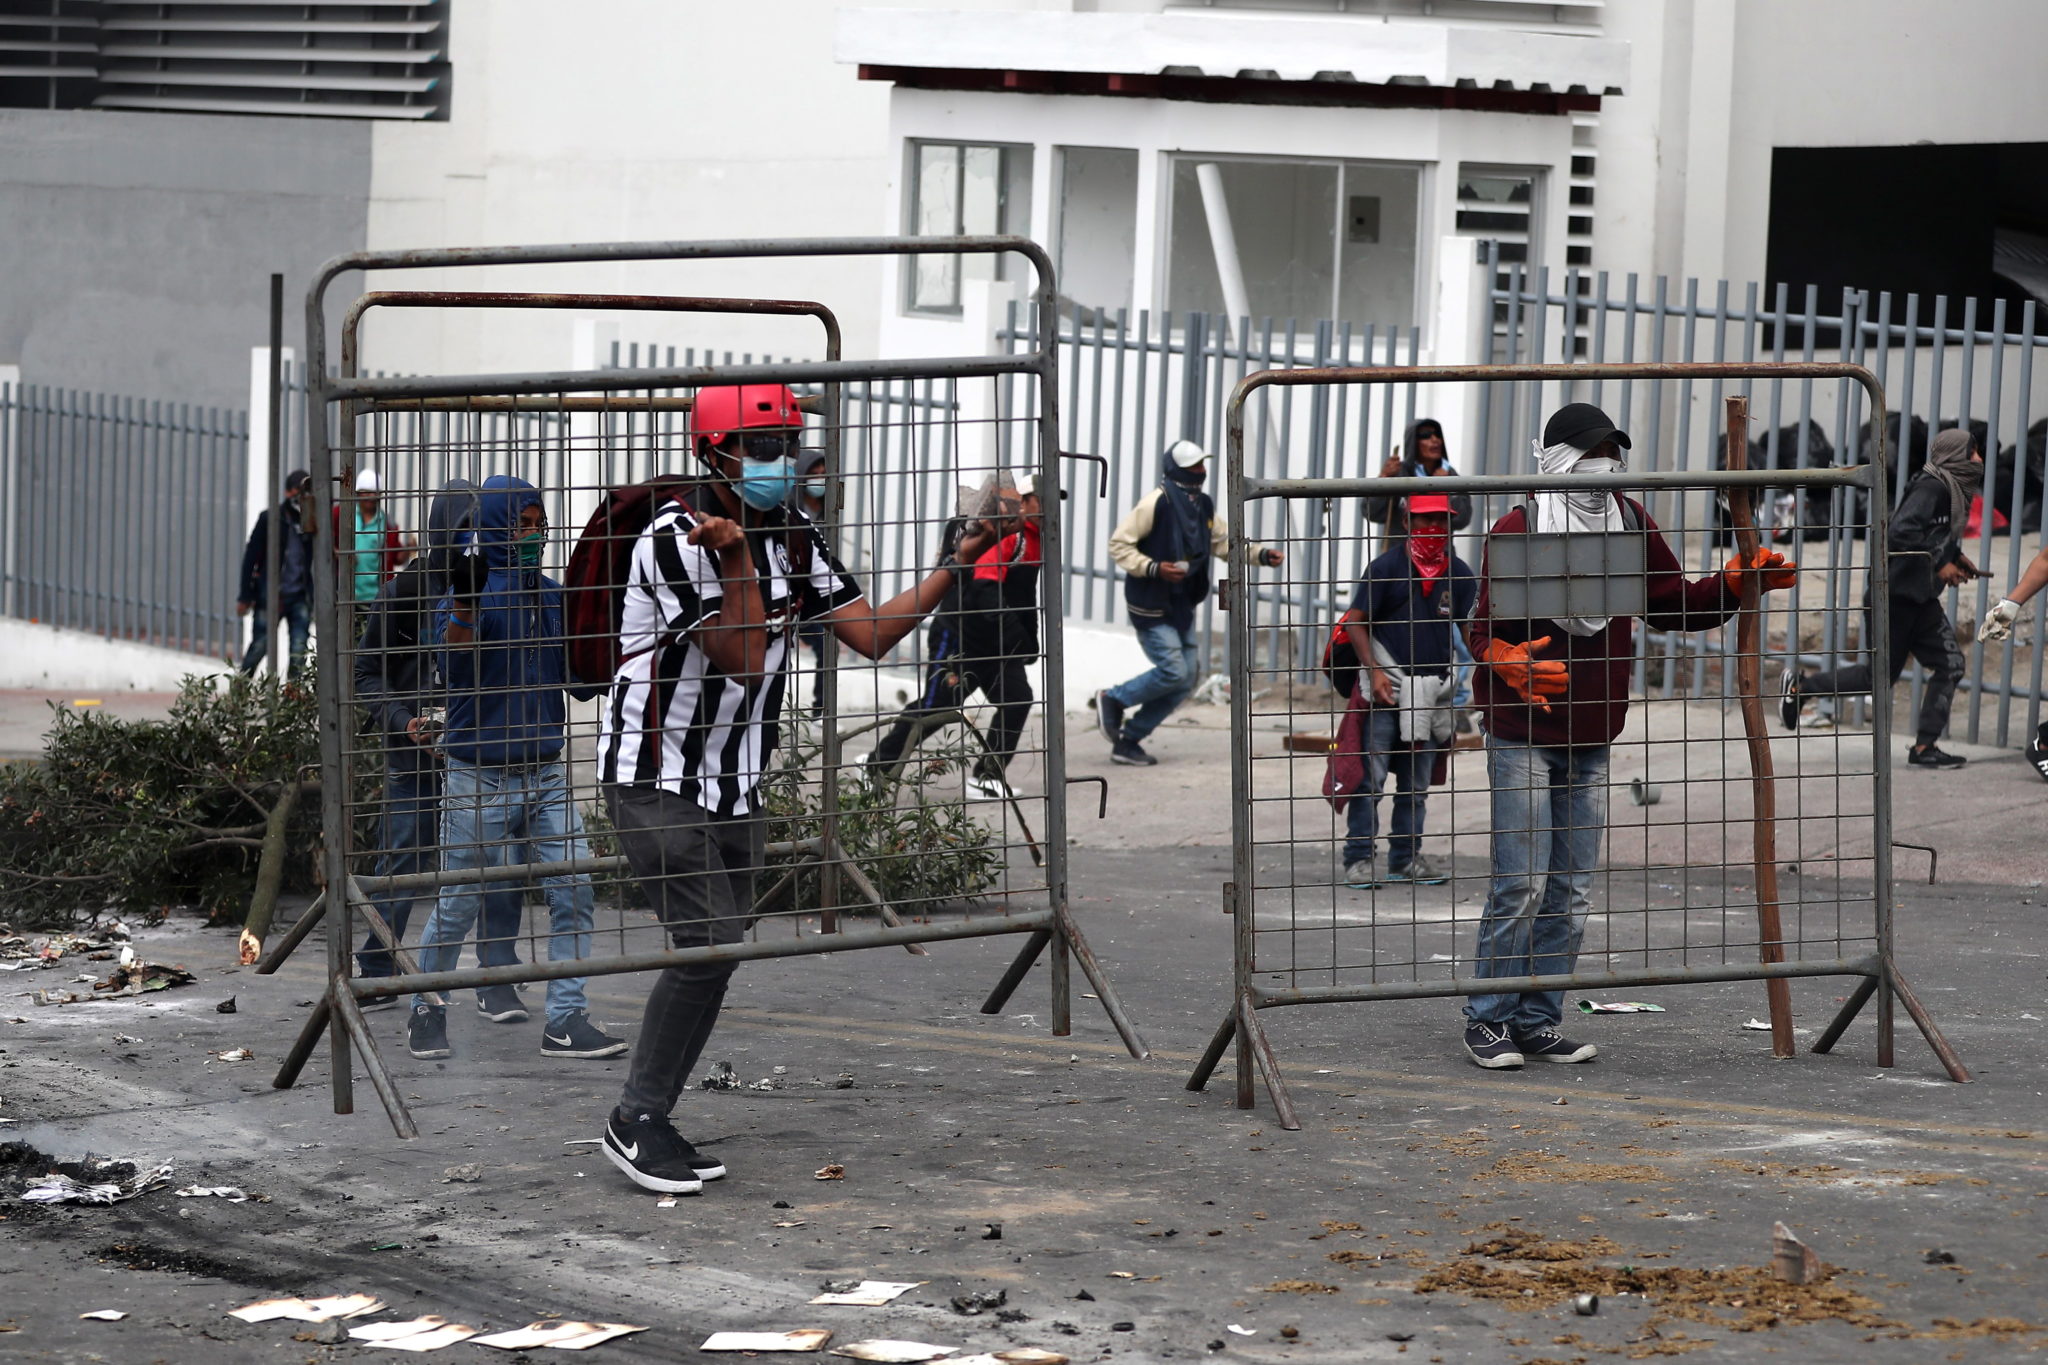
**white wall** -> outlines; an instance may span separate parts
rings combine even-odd
[[[230,666],[218,659],[105,638],[92,634],[0,616],[0,689],[175,692],[185,676],[194,674],[211,676],[231,672]]]

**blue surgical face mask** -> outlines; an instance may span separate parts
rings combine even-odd
[[[767,460],[742,459],[741,474],[735,485],[735,490],[746,505],[760,511],[770,510],[786,501],[796,482],[793,459],[788,458]]]
[[[803,490],[806,496],[822,501],[827,495],[827,480],[820,478],[815,478],[804,481]]]

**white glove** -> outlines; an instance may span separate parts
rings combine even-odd
[[[1994,641],[2002,641],[2009,638],[2021,609],[2020,605],[2010,599],[2002,599],[1988,611],[1979,633],[1983,639]]]

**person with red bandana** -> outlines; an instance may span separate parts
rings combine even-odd
[[[1453,503],[1443,494],[1419,494],[1406,497],[1402,516],[1408,532],[1368,565],[1344,621],[1344,631],[1360,664],[1350,708],[1363,716],[1347,716],[1347,731],[1356,731],[1364,761],[1355,790],[1331,794],[1342,801],[1348,827],[1344,855],[1346,885],[1365,890],[1383,883],[1442,884],[1448,877],[1421,852],[1428,786],[1451,737],[1455,632],[1473,611],[1478,592],[1478,576],[1450,548]],[[1380,796],[1390,773],[1395,783],[1384,877],[1375,872]]]

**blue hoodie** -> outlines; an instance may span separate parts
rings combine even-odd
[[[436,614],[436,638],[442,642],[441,667],[447,690],[447,722],[442,748],[448,756],[466,763],[499,766],[531,763],[557,758],[564,746],[566,659],[561,585],[537,570],[516,567],[512,546],[520,513],[542,499],[531,483],[498,474],[483,482],[474,546],[489,571],[476,612],[474,644],[446,644],[446,627],[454,605],[452,596],[444,597]]]

